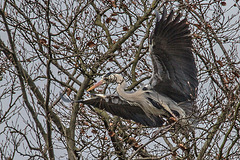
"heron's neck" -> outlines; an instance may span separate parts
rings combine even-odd
[[[127,86],[126,82],[127,81],[123,80],[122,81],[119,85],[118,83],[117,90],[118,91],[124,91],[124,90]]]
[[[117,89],[117,91],[120,97],[126,100],[129,100],[129,98],[131,95],[131,93],[127,93],[126,94],[125,89],[127,85],[125,80],[123,80],[122,83],[118,84]]]

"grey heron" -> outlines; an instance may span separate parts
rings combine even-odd
[[[196,92],[198,84],[197,75],[197,71],[192,51],[192,40],[186,18],[180,21],[181,15],[174,16],[173,10],[168,16],[165,7],[162,14],[161,19],[158,12],[156,14],[156,25],[149,38],[150,47],[149,48],[152,61],[153,72],[149,84],[132,93],[125,92],[126,82],[120,74],[112,73],[108,73],[103,76],[102,80],[87,90],[89,91],[105,83],[117,83],[117,91],[118,95],[97,95],[92,98],[81,101],[82,103],[96,107],[107,111],[113,114],[121,117],[125,119],[129,119],[144,125],[152,127],[161,127],[165,123],[167,123],[171,120],[177,121],[179,119],[183,119],[191,115],[196,109],[193,104],[196,97]]]

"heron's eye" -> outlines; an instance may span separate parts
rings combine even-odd
[[[110,77],[106,77],[102,78],[108,83],[111,83],[112,81],[111,77],[109,76]]]
[[[110,80],[109,79],[109,77],[104,77],[103,79],[106,81]]]

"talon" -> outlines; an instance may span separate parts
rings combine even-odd
[[[169,118],[170,122],[177,122],[179,120],[175,117],[171,117]]]

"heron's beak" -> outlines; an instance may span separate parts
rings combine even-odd
[[[99,86],[103,84],[104,84],[104,80],[100,80],[100,81],[88,89],[87,91],[90,91]]]

